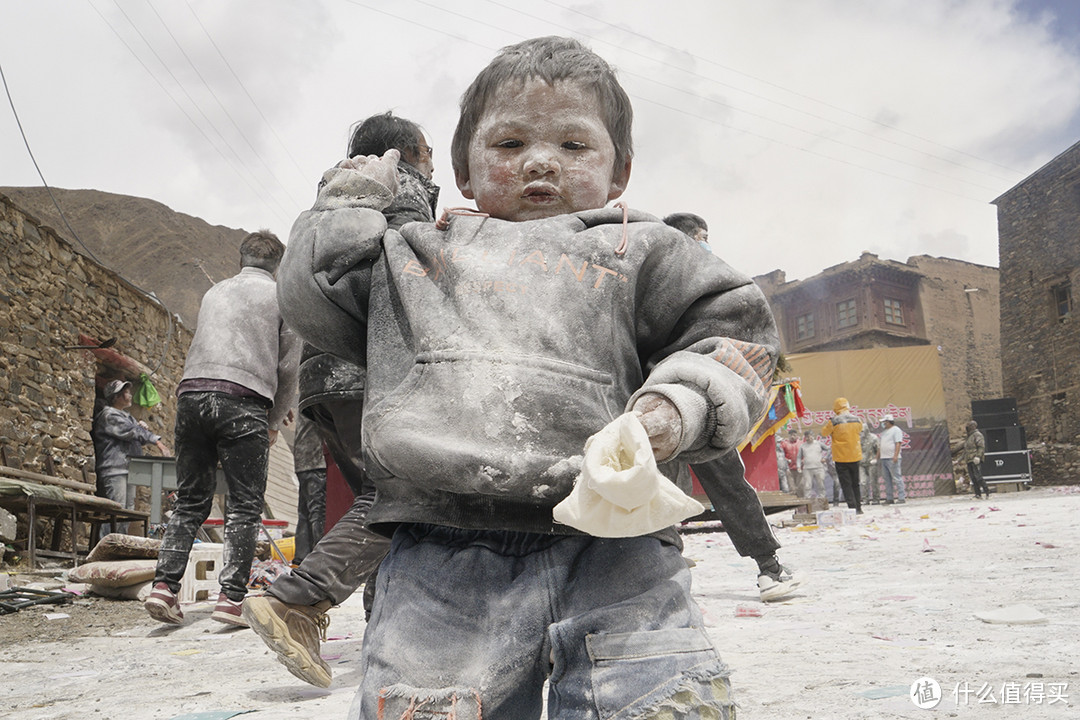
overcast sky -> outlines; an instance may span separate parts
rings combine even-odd
[[[1080,139],[1080,2],[1073,0],[536,0],[530,2],[386,0],[0,0],[0,64],[24,131],[46,181],[54,187],[95,189],[150,198],[214,224],[251,230],[267,226],[285,239],[294,216],[311,205],[319,175],[343,156],[351,123],[387,108],[421,123],[430,136],[444,206],[466,205],[453,183],[448,148],[462,91],[498,48],[532,36],[558,34],[578,37],[615,66],[635,106],[635,161],[626,201],[658,215],[690,209],[708,219],[714,251],[750,275],[781,268],[794,280],[870,251],[894,260],[925,253],[996,266],[998,242],[994,199]],[[0,185],[42,185],[9,107],[0,104]]]

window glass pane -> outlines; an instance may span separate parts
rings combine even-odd
[[[884,298],[884,316],[886,323],[904,325],[902,310],[902,304],[900,300]]]
[[[854,299],[837,303],[838,323],[838,327],[843,328],[853,326],[857,324],[856,303]]]

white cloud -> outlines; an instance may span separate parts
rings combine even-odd
[[[1080,126],[1080,45],[1003,0],[905,1],[818,0],[575,2],[500,3],[471,0],[442,8],[417,0],[306,3],[190,0],[195,11],[244,85],[239,86],[183,2],[153,4],[227,110],[223,113],[145,2],[119,2],[198,104],[192,106],[113,3],[42,1],[9,5],[0,32],[0,59],[37,158],[51,184],[147,196],[214,223],[250,229],[267,225],[284,237],[294,215],[310,203],[320,172],[342,155],[350,122],[389,108],[424,125],[432,139],[444,205],[465,204],[454,188],[448,151],[461,91],[497,48],[531,35],[575,33],[616,66],[635,103],[635,167],[626,200],[656,214],[692,209],[710,220],[714,245],[734,266],[754,274],[780,267],[794,279],[858,256],[865,248],[899,260],[922,252],[996,265],[996,218],[989,202],[1072,143]],[[39,184],[9,111],[0,113],[0,185]],[[93,8],[97,7],[157,76],[155,82]]]

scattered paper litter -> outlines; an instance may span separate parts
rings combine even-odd
[[[905,685],[898,685],[866,690],[855,694],[868,699],[882,699],[891,697],[906,696],[910,692],[910,687]]]
[[[984,622],[994,624],[1040,624],[1048,622],[1048,618],[1036,609],[1028,605],[1019,604],[993,610],[981,611],[974,614],[976,618]]]
[[[761,609],[757,607],[746,605],[737,605],[735,609],[735,617],[761,617],[763,613]]]

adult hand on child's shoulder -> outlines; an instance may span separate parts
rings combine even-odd
[[[389,188],[395,195],[398,191],[399,186],[397,166],[400,158],[400,152],[394,148],[387,150],[381,158],[374,155],[358,156],[341,161],[336,167],[357,171],[365,176],[377,181]]]
[[[679,447],[683,431],[681,415],[675,405],[664,396],[657,393],[645,393],[636,400],[632,409],[637,416],[649,437],[651,446],[657,461],[664,461],[671,457]]]

